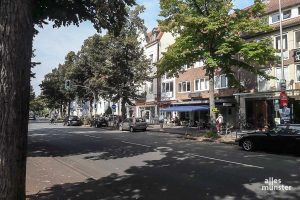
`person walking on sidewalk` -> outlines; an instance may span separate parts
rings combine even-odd
[[[223,117],[219,112],[218,118],[216,120],[216,124],[217,132],[220,133],[221,132],[221,128],[223,123]]]

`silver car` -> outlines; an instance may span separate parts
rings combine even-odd
[[[122,122],[120,124],[119,129],[123,131],[124,130],[129,130],[131,132],[135,132],[133,131],[139,130],[146,131],[147,127],[147,124],[144,118],[128,118],[126,119]]]

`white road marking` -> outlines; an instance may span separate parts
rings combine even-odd
[[[101,139],[101,137],[94,136],[86,135],[82,135],[87,137],[94,138]]]
[[[246,155],[244,156],[245,158],[250,157],[266,157],[266,155]]]
[[[212,160],[223,162],[228,163],[239,165],[241,165],[247,167],[255,168],[264,169],[264,167],[257,166],[243,163],[236,162],[220,159],[215,158],[204,156],[197,155],[195,154],[191,154],[194,156],[207,159]]]
[[[120,141],[123,143],[135,145],[146,147],[151,148],[151,146],[141,144],[128,142],[126,141]]]

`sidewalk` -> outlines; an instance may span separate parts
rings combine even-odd
[[[226,135],[220,135],[220,138],[214,140],[209,138],[204,137],[205,133],[209,131],[209,129],[200,129],[200,130],[196,127],[192,127],[172,126],[174,127],[167,126],[160,130],[160,125],[149,125],[148,128],[149,131],[162,132],[172,134],[177,134],[187,139],[191,139],[199,141],[216,142],[231,144],[235,144],[235,140],[242,135],[246,133],[244,132],[235,130],[230,133]]]

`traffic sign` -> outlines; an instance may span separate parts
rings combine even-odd
[[[116,105],[114,103],[111,107],[112,109],[116,109]]]

